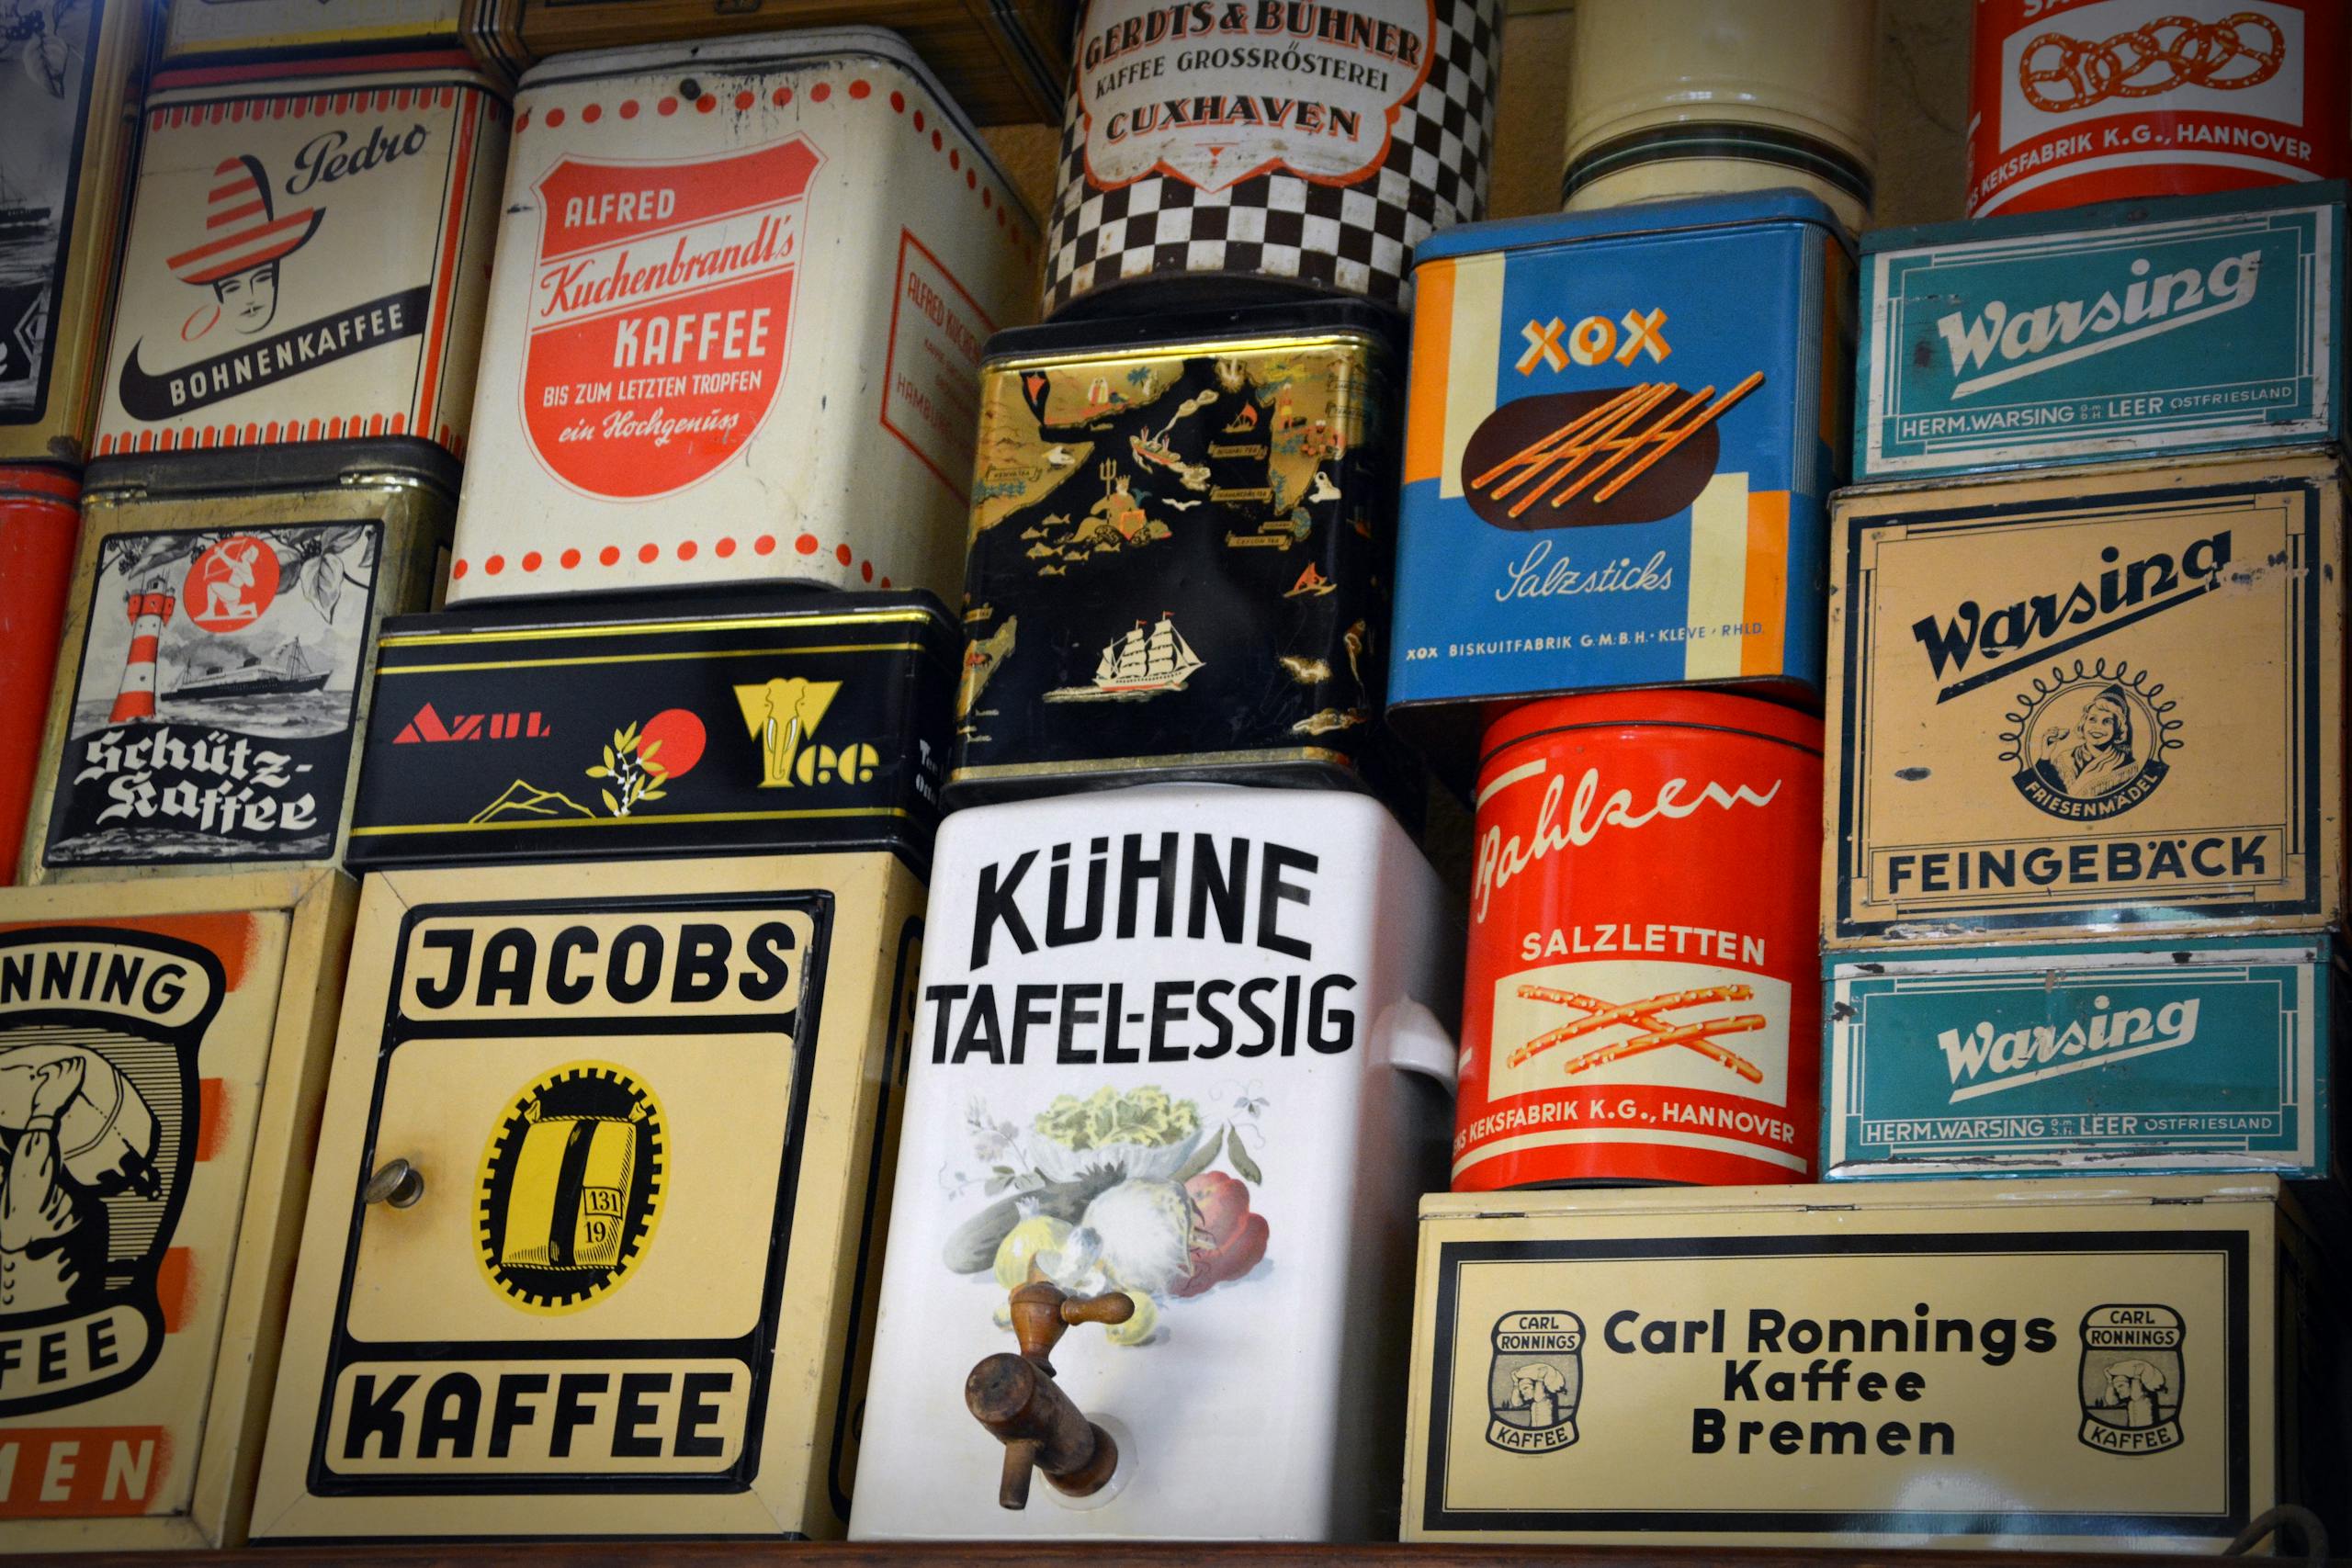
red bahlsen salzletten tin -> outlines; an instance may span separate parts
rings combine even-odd
[[[1700,691],[1566,696],[1516,707],[1488,728],[1476,789],[1476,835],[1452,1183],[1456,1191],[1557,1185],[1744,1184],[1803,1181],[1812,1177],[1818,1115],[1819,999],[1814,961],[1817,896],[1807,877],[1821,851],[1821,721],[1760,700]]]

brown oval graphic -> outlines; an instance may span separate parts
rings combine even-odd
[[[1475,513],[1490,525],[1516,531],[1648,522],[1672,515],[1689,506],[1714,472],[1720,445],[1714,420],[1697,423],[1713,400],[1699,400],[1691,391],[1631,387],[1532,396],[1498,407],[1473,433],[1462,457],[1463,491]]]

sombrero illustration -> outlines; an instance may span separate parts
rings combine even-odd
[[[276,311],[276,263],[308,242],[323,216],[317,208],[306,208],[280,216],[274,215],[267,176],[258,160],[247,154],[223,159],[216,167],[209,197],[204,238],[197,246],[167,258],[167,266],[183,283],[211,288],[243,331],[252,332],[267,323]]]

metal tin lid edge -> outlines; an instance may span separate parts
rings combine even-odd
[[[379,477],[420,482],[445,492],[453,505],[458,492],[461,464],[438,445],[413,437],[383,437],[369,440],[266,445],[95,458],[86,466],[83,494],[93,502],[127,491],[163,496],[331,489]]]
[[[2249,189],[2184,196],[2138,197],[2041,211],[2015,213],[1875,230],[1863,236],[1859,252],[1865,258],[1889,253],[2023,236],[2052,236],[2252,212],[2345,204],[2352,186],[2342,180],[2322,180]]]
[[[1737,227],[1775,222],[1802,222],[1820,227],[1850,252],[1853,243],[1829,207],[1815,195],[1792,187],[1761,191],[1641,202],[1578,212],[1544,214],[1458,225],[1437,231],[1415,247],[1413,265],[1474,254],[1521,250],[1547,245],[1606,239],[1656,238],[1675,231]]]
[[[1406,318],[1371,301],[1335,298],[1245,305],[1227,310],[1201,310],[1136,317],[1106,317],[1049,321],[1001,330],[989,337],[983,347],[982,370],[999,367],[1000,362],[1143,351],[1172,351],[1192,344],[1207,344],[1248,337],[1368,337],[1394,352],[1405,342]]]

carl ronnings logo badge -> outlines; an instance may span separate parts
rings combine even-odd
[[[667,1184],[666,1122],[657,1099],[623,1067],[591,1060],[559,1067],[527,1085],[504,1115],[485,1150],[478,1188],[479,1258],[490,1282],[519,1308],[540,1314],[565,1314],[588,1306],[623,1283],[650,1245]]]
[[[1486,1434],[1488,1443],[1513,1452],[1545,1453],[1570,1447],[1578,1439],[1575,1418],[1581,1393],[1581,1349],[1585,1328],[1577,1314],[1566,1311],[1521,1311],[1504,1314],[1492,1329],[1493,1353],[1489,1380],[1490,1419]]]
[[[2086,665],[2077,659],[2070,671],[2053,665],[2048,677],[2034,676],[2031,691],[2018,694],[2018,708],[2004,714],[2012,728],[2002,732],[2000,761],[2013,764],[2012,783],[2027,801],[2044,813],[2071,820],[2103,820],[2120,815],[2149,798],[2169,773],[2164,753],[2179,745],[2174,702],[2162,700],[2163,685],[2120,661],[2111,671],[2104,659]]]
[[[2083,1319],[2080,1393],[2082,1418],[2078,1435],[2084,1445],[2120,1456],[2155,1453],[2179,1446],[2184,1441],[2179,1416],[2183,1400],[2185,1325],[2178,1312],[2161,1304],[2109,1304],[2092,1308]]]

